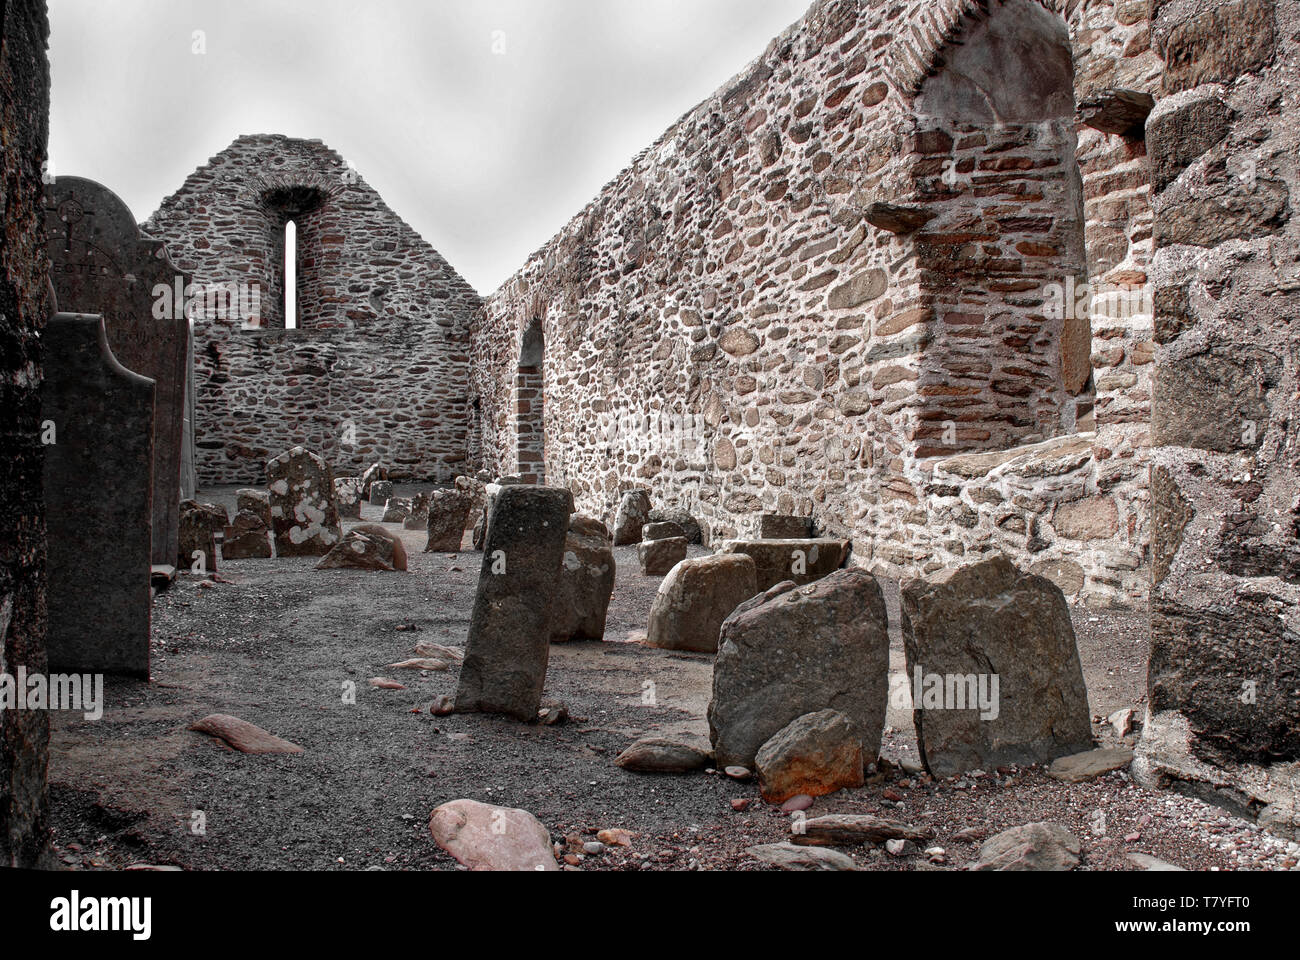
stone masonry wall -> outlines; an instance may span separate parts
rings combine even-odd
[[[1026,461],[1011,456],[1000,477],[1034,459],[1032,446],[1094,427],[1094,405],[1126,410],[1139,400],[1096,395],[1088,311],[1062,316],[1046,309],[1046,288],[1133,266],[1142,251],[1142,202],[1101,181],[1111,169],[1141,180],[1140,146],[1091,142],[1093,189],[1081,180],[1073,109],[1079,49],[1072,50],[1065,16],[1100,23],[1084,63],[1100,75],[1124,31],[1142,34],[1144,22],[1114,23],[1109,3],[1086,11],[1024,0],[895,4],[821,0],[734,81],[672,127],[489,299],[475,337],[473,383],[485,467],[513,473],[517,415],[511,403],[523,330],[540,318],[548,347],[543,372],[546,471],[552,483],[568,485],[583,511],[609,516],[624,488],[646,486],[657,504],[683,506],[699,516],[714,539],[738,534],[764,509],[813,515],[822,531],[854,539],[855,560],[892,574],[924,572],[996,549],[1057,574],[1071,592],[1127,600],[1145,596],[1139,438],[1119,438],[1105,457],[1125,465],[1114,477],[1088,452],[1068,484],[1029,474],[1019,486],[1050,488],[1047,496],[999,504],[976,481],[945,476],[938,466],[954,457],[1031,446]],[[1104,265],[1085,250],[1085,210],[1113,198],[1127,244],[1119,260]],[[1086,543],[1010,518],[1059,501],[1095,505],[1102,518],[1060,524]],[[1072,569],[1058,562],[1065,553],[1083,554]]]
[[[1295,326],[1300,310],[1300,218],[1295,214],[1300,178],[1300,4],[1294,0],[1169,0],[1159,5],[1152,40],[1167,62],[1162,99],[1147,125],[1155,184],[1155,329],[1159,345],[1153,403],[1154,590],[1152,599],[1151,726],[1185,740],[1189,753],[1180,759],[1155,742],[1157,761],[1169,763],[1175,777],[1194,777],[1197,763],[1261,765],[1263,774],[1233,778],[1249,803],[1289,806],[1290,829],[1295,832],[1299,777],[1282,777],[1284,762],[1300,759],[1300,352]]]
[[[48,23],[45,2],[26,0],[6,4],[0,36],[0,181],[0,204],[4,211],[5,236],[0,248],[0,673],[46,673],[46,530],[42,490],[43,449],[40,442],[41,332],[52,310],[43,232],[44,185],[42,181],[47,145],[49,100]],[[47,712],[0,710],[0,867],[46,867],[47,827],[46,781],[49,729]]]
[[[482,302],[473,289],[334,152],[319,142],[274,136],[242,137],[196,172],[143,226],[144,231],[165,241],[174,263],[203,288],[240,283],[234,311],[209,295],[202,314],[194,317],[197,403],[196,438],[199,481],[204,484],[262,482],[265,462],[299,443],[321,454],[340,476],[358,474],[372,462],[383,462],[398,480],[447,481],[467,471],[469,330]],[[284,225],[291,218],[298,227],[298,329],[284,330]]]

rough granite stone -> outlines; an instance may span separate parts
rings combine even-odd
[[[858,568],[835,572],[811,585],[784,584],[741,605],[724,624],[714,669],[713,694],[707,714],[717,765],[753,767],[758,750],[775,734],[803,715],[833,708],[848,717],[860,734],[863,754],[871,763],[879,754],[888,690],[889,637],[886,611],[880,586],[872,575]]]
[[[505,715],[524,722],[536,721],[545,682],[551,635],[552,601],[558,590],[573,501],[569,491],[538,487],[511,486],[502,489],[491,506],[479,583],[455,700],[457,713],[483,712]]]

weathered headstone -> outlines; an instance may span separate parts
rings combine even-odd
[[[344,519],[361,519],[362,495],[362,482],[360,478],[351,477],[347,478],[336,478],[334,483],[336,496],[340,517]]]
[[[392,482],[385,480],[376,480],[371,483],[369,490],[369,503],[373,506],[386,506],[387,502],[393,497],[394,491],[394,486]]]
[[[51,672],[114,672],[148,679],[150,639],[151,518],[154,382],[126,369],[113,357],[99,316],[59,314],[48,323],[43,337],[45,352],[42,422],[53,425],[55,442],[45,446],[44,493],[47,513],[48,651]],[[111,544],[111,561],[103,559]]]
[[[722,624],[741,604],[758,595],[756,569],[753,559],[745,555],[719,555],[689,560],[677,564],[660,586],[650,612],[647,645],[663,649],[689,651],[713,654],[717,652]]]
[[[155,382],[151,556],[155,564],[171,564],[176,560],[183,462],[193,462],[193,433],[186,430],[187,395],[190,391],[191,334],[185,311],[185,278],[169,261],[163,243],[142,236],[128,207],[109,189],[93,181],[75,177],[60,177],[47,189],[46,230],[51,277],[61,312],[102,316],[108,344],[118,364]]]
[[[540,706],[549,656],[552,600],[557,592],[573,500],[569,490],[514,486],[503,488],[492,505],[486,533],[484,556],[455,703],[458,713],[481,712],[501,714],[525,721],[535,720]]]
[[[408,530],[427,530],[429,519],[430,498],[429,494],[417,494],[410,499],[411,506],[410,513],[403,521],[404,528]]]
[[[219,568],[217,555],[216,534],[224,532],[229,520],[224,507],[212,504],[205,504],[192,500],[186,500],[181,503],[179,530],[179,554],[176,560],[178,569],[203,577],[217,573]]]
[[[430,496],[426,525],[427,541],[425,552],[459,553],[462,544],[468,516],[474,500],[458,490],[436,490]]]
[[[640,543],[644,526],[648,523],[651,510],[651,502],[648,492],[644,490],[633,490],[624,493],[616,513],[613,532],[615,546],[624,546]]]
[[[388,470],[378,463],[374,463],[364,471],[360,478],[362,498],[367,500],[371,497],[372,487],[375,482],[388,480]]]
[[[718,767],[737,766],[753,767],[758,750],[773,736],[802,715],[835,708],[849,718],[860,735],[864,757],[871,763],[879,755],[888,694],[889,638],[884,594],[873,576],[860,568],[838,571],[808,586],[784,583],[740,606],[722,626],[720,647],[714,664],[713,695],[707,714]]]
[[[930,579],[906,581],[902,589],[902,628],[918,744],[924,765],[935,777],[944,778],[977,768],[986,770],[1003,765],[1041,763],[1093,749],[1091,714],[1068,605],[1060,588],[1045,578],[1022,573],[1003,556],[970,566],[941,572]]]
[[[272,518],[269,491],[254,489],[242,489],[237,491],[236,508],[237,512],[249,511],[262,518],[268,529],[272,527]]]
[[[718,550],[719,554],[743,554],[752,557],[756,565],[759,590],[767,590],[787,580],[802,585],[816,581],[843,567],[849,555],[850,545],[848,541],[833,539],[795,539],[791,540],[748,540],[728,541]]]
[[[314,557],[327,555],[341,540],[340,520],[336,503],[332,473],[324,461],[302,447],[296,447],[267,463],[267,479],[277,557]]]
[[[604,638],[607,615],[616,577],[616,564],[613,552],[611,533],[603,523],[593,518],[573,516],[566,539],[559,588],[554,601],[551,635],[554,641],[585,640],[599,641]]]
[[[273,556],[270,525],[260,513],[245,509],[239,511],[230,526],[225,529],[221,549],[222,560],[268,559]]]

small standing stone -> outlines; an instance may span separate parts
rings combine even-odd
[[[719,556],[684,560],[674,567],[660,586],[651,609],[646,643],[651,647],[713,654],[717,652],[722,624],[738,607],[758,594],[756,568],[752,558],[743,555]]]
[[[537,487],[514,486],[503,488],[492,506],[476,599],[456,696],[458,713],[480,712],[502,714],[526,722],[534,721],[540,708],[550,649],[552,600],[557,592],[573,501],[570,491]]]
[[[683,536],[639,543],[638,553],[643,576],[665,576],[679,563],[687,559],[689,547],[688,542]]]
[[[299,445],[267,464],[268,487],[277,557],[323,557],[338,544],[342,536],[332,474],[329,466],[319,457]]]
[[[372,506],[378,506],[383,507],[394,495],[394,486],[392,482],[385,480],[377,480],[370,485],[369,501]]]
[[[1018,571],[1006,558],[1000,556],[965,568],[943,572],[930,579],[905,582],[902,589],[902,624],[909,679],[913,688],[914,721],[923,761],[931,774],[941,779],[975,769],[990,769],[1006,765],[1042,763],[1093,749],[1091,714],[1070,615],[1062,590],[1049,580]]]
[[[362,502],[361,483],[360,478],[336,478],[335,483],[335,491],[340,517],[344,519],[360,519]]]
[[[455,490],[438,490],[431,494],[428,505],[426,527],[428,538],[425,552],[459,553],[463,541],[467,520],[472,504],[472,497]]]
[[[553,642],[580,640],[598,641],[604,638],[607,615],[616,577],[616,566],[610,532],[603,523],[592,518],[574,516],[570,523],[560,577],[560,586],[555,598],[551,631]]]
[[[613,533],[615,546],[624,546],[640,543],[644,526],[648,523],[651,506],[649,495],[645,490],[634,490],[624,493],[616,513]]]
[[[218,573],[216,534],[224,531],[229,519],[224,507],[187,500],[180,504],[178,537],[179,547],[177,563],[178,569],[202,576]]]
[[[225,529],[221,550],[222,560],[270,559],[273,555],[270,536],[270,527],[260,514],[247,510],[241,510],[236,516],[232,524]]]

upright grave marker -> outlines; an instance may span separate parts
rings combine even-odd
[[[484,556],[455,703],[455,711],[501,714],[525,721],[535,721],[541,702],[549,656],[552,602],[559,589],[561,566],[574,502],[568,490],[527,486],[504,487],[492,504],[486,535]]]
[[[155,382],[152,550],[153,564],[176,563],[183,462],[193,463],[193,437],[186,400],[190,392],[191,348],[189,322],[185,315],[185,280],[170,263],[162,243],[142,236],[129,209],[112,191],[93,181],[75,177],[60,177],[47,189],[46,238],[58,308],[61,312],[102,315],[109,348],[120,365]],[[166,297],[155,296],[155,288],[168,290]]]
[[[322,557],[330,553],[342,538],[339,513],[331,468],[320,457],[298,445],[269,462],[266,469],[271,517],[277,557]]]
[[[47,513],[48,655],[51,672],[100,672],[149,677],[151,502],[152,491],[154,383],[120,365],[108,346],[103,321],[99,316],[58,314],[46,326],[42,421],[53,426],[53,442],[45,445],[44,492]]]

